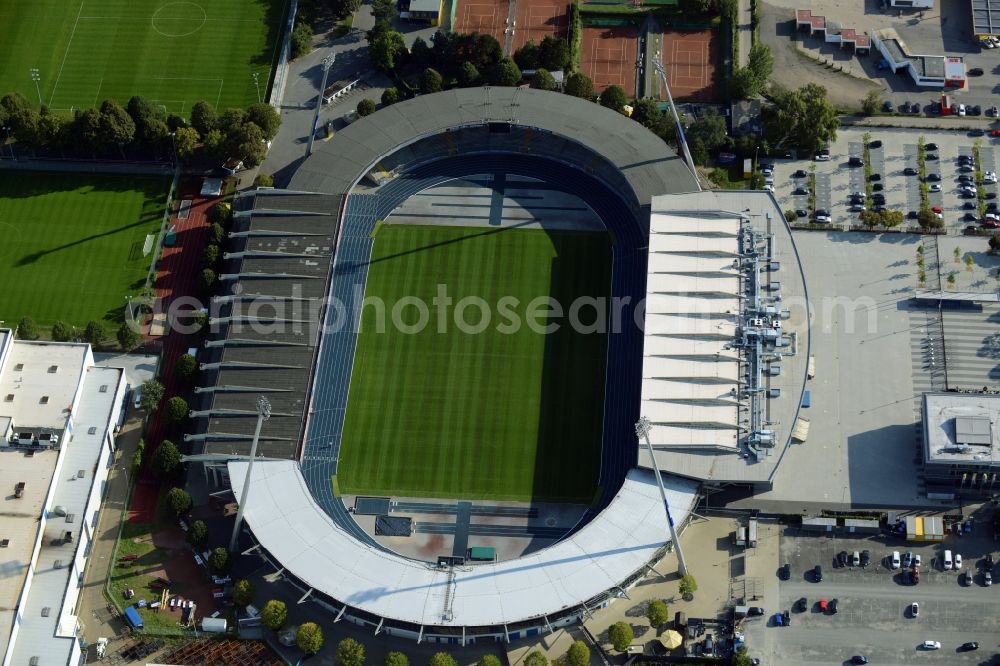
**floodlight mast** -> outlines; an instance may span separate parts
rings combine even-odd
[[[700,180],[687,144],[680,118],[673,100],[668,83],[664,65],[658,58],[654,63],[654,67],[661,79],[668,98],[669,107],[673,116],[678,142],[688,167],[695,179],[696,185],[701,192]]]
[[[312,155],[315,138],[318,128],[318,124],[321,108],[323,104],[327,81],[329,72],[335,60],[335,56],[331,54],[325,57],[321,60],[322,72],[321,84],[317,100],[307,148],[307,156]]]
[[[271,405],[265,396],[259,396],[257,400],[257,421],[248,463],[234,527],[229,546],[229,552],[236,552],[239,533],[248,496],[251,476],[251,472],[256,454],[259,438],[263,422],[271,417]]]
[[[40,70],[37,68],[30,68],[30,74],[32,79],[35,84],[36,89],[36,93],[38,97],[40,107],[43,106],[42,97],[40,93],[40,88],[39,84],[40,80]]]
[[[660,473],[649,437],[651,421],[643,415],[635,425],[636,435],[645,441],[654,470],[657,483],[665,510],[671,538],[677,555],[679,575],[686,575],[688,570],[681,546],[672,516]]]

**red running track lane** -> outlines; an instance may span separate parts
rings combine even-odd
[[[154,292],[162,312],[170,312],[171,304],[181,297],[198,297],[197,279],[201,269],[201,257],[208,240],[208,211],[219,199],[200,196],[201,178],[183,180],[178,200],[190,199],[192,203],[187,219],[170,218],[177,232],[177,241],[174,247],[164,247],[154,284]],[[173,332],[163,337],[161,372],[160,380],[165,387],[164,400],[185,392],[186,387],[178,386],[173,371],[174,361],[190,347],[198,345],[200,338],[198,334],[189,335]],[[146,460],[150,460],[161,440],[168,435],[168,429],[159,412],[152,415],[145,435]],[[143,496],[150,491],[140,492],[138,484],[130,520],[138,522],[152,521],[152,515],[134,515],[137,510],[139,514],[155,511],[155,499],[151,502]],[[140,471],[140,482],[153,479],[147,464]],[[157,340],[146,335],[147,340]]]

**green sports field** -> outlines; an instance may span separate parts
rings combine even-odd
[[[42,101],[55,111],[91,107],[110,97],[124,103],[132,95],[142,95],[165,107],[169,113],[187,114],[195,101],[206,100],[220,108],[243,107],[258,100],[252,74],[258,72],[262,97],[266,94],[289,0],[0,0],[0,95],[16,90],[35,102],[38,98],[30,70],[37,68]]]
[[[163,177],[133,177],[4,172],[0,177],[0,299],[0,319],[13,326],[22,316],[30,316],[45,327],[59,319],[83,327],[90,319],[103,320],[110,331],[116,321],[121,321],[126,295],[140,291],[153,257],[142,255],[146,236],[157,234],[162,222],[170,180]]]
[[[602,431],[607,334],[576,332],[566,325],[566,318],[550,320],[562,326],[548,336],[525,325],[505,327],[512,319],[497,305],[504,296],[519,299],[508,310],[523,323],[530,300],[551,295],[566,307],[578,296],[607,297],[610,289],[611,242],[605,233],[399,225],[382,225],[375,239],[365,296],[384,300],[387,314],[384,333],[378,330],[379,311],[371,305],[364,308],[351,380],[337,480],[342,493],[522,501],[535,500],[591,502],[597,487]],[[493,312],[490,324],[480,333],[457,330],[453,306],[466,296],[483,298]],[[392,305],[405,297],[416,297],[428,305],[428,325],[412,335],[391,325]],[[453,301],[441,327],[433,300],[442,284]],[[415,305],[399,310],[406,325],[416,325],[421,315]],[[463,317],[470,326],[481,322],[480,309],[469,306]],[[593,309],[584,308],[580,318],[593,321]]]

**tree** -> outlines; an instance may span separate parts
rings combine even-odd
[[[590,651],[588,646],[581,640],[576,640],[570,647],[567,654],[567,661],[570,666],[589,666],[590,656]]]
[[[491,69],[491,81],[494,85],[501,86],[515,86],[519,84],[522,78],[521,71],[513,60],[508,57],[503,57]]]
[[[537,650],[534,650],[527,655],[524,662],[524,666],[548,666],[549,662],[543,653]]]
[[[862,111],[865,115],[870,116],[877,114],[882,105],[882,100],[877,90],[871,90],[862,101]]]
[[[551,91],[556,89],[556,81],[550,72],[543,68],[538,68],[533,76],[530,84],[532,88]]]
[[[256,595],[256,590],[254,586],[249,580],[242,579],[235,582],[233,593],[233,600],[236,605],[244,607],[253,603]]]
[[[296,644],[300,649],[309,654],[316,654],[321,648],[323,644],[323,636],[321,628],[315,623],[308,622],[300,625],[296,635]]]
[[[198,131],[192,127],[184,127],[177,129],[174,133],[174,144],[178,159],[187,160],[193,155],[197,147],[200,137]]]
[[[422,93],[427,94],[442,91],[443,81],[441,74],[432,68],[426,68],[421,75],[420,84],[420,89]]]
[[[174,372],[176,377],[184,384],[189,383],[198,371],[198,364],[196,358],[189,354],[185,353],[178,358],[174,365]]]
[[[539,68],[540,64],[540,52],[539,47],[535,44],[533,40],[530,40],[514,53],[513,58],[516,64],[523,70],[535,70]]]
[[[725,119],[717,113],[713,107],[704,108],[699,117],[691,124],[686,133],[688,141],[700,140],[708,151],[718,148],[726,142],[727,136]]]
[[[929,208],[923,207],[918,213],[918,224],[923,228],[939,228],[943,225],[943,221],[939,219],[935,213]]]
[[[313,34],[312,30],[308,24],[297,20],[290,37],[291,49],[291,56],[293,60],[306,55],[311,52],[312,46],[312,38]]]
[[[386,107],[396,103],[399,101],[399,91],[394,87],[390,87],[383,91],[381,98],[382,107]]]
[[[422,68],[428,66],[431,61],[432,55],[432,51],[430,47],[423,38],[417,36],[410,48],[410,62],[414,65]]]
[[[436,652],[430,659],[429,666],[458,666],[457,662],[450,654],[443,652]]]
[[[486,654],[477,662],[477,666],[502,666],[500,659],[496,656],[492,654]]]
[[[245,122],[226,136],[231,156],[243,162],[245,168],[255,168],[266,158],[267,146],[263,130],[252,122]]]
[[[481,78],[481,74],[474,64],[468,61],[464,61],[460,67],[457,77],[458,82],[461,87],[473,87],[479,84]]]
[[[164,414],[168,423],[174,425],[180,424],[186,420],[188,416],[189,408],[187,401],[183,398],[179,396],[174,396],[167,401]]]
[[[279,114],[275,108],[269,104],[263,103],[258,103],[250,106],[247,110],[246,119],[262,130],[265,141],[272,141],[277,134],[281,123],[281,119]]]
[[[808,150],[817,150],[828,142],[836,139],[836,133],[839,123],[836,110],[827,98],[825,88],[816,84],[808,84],[794,91],[777,89],[772,91],[773,105],[764,107],[764,122],[765,134],[774,146],[795,146]]]
[[[345,638],[339,642],[335,656],[335,662],[341,666],[363,666],[365,659],[365,653],[364,646],[352,638]]]
[[[37,323],[30,317],[24,315],[19,322],[16,329],[16,334],[18,339],[27,340],[36,340],[40,338]]]
[[[116,335],[117,339],[123,351],[127,352],[136,348],[142,341],[142,337],[140,333],[132,328],[132,326],[127,322],[120,325]]]
[[[539,45],[538,50],[538,65],[550,71],[561,71],[565,69],[569,63],[570,59],[570,52],[568,44],[564,39],[559,39],[552,36],[546,36]]]
[[[391,651],[384,657],[383,666],[410,666],[410,661],[406,655],[397,651]]]
[[[633,108],[632,119],[641,124],[649,129],[653,129],[660,121],[661,112],[658,107],[656,101],[650,98],[636,99],[632,104]]]
[[[190,127],[186,118],[174,113],[168,114],[165,122],[169,131],[174,132],[180,129]]]
[[[691,595],[697,591],[698,587],[697,583],[693,575],[689,574],[685,574],[680,580],[679,589],[680,593],[685,597]]]
[[[141,406],[144,410],[151,412],[157,409],[165,391],[164,386],[154,379],[149,379],[140,386]]]
[[[268,600],[261,610],[261,619],[264,625],[268,628],[275,631],[281,628],[287,620],[287,608],[285,603],[279,600]]]
[[[569,95],[580,98],[592,100],[594,96],[592,80],[584,74],[579,72],[575,72],[566,79],[564,87],[564,92]]]
[[[181,455],[175,444],[169,440],[164,439],[156,449],[151,462],[151,470],[154,476],[162,482],[171,480],[176,474],[179,468],[181,461]]]
[[[227,150],[226,145],[226,138],[220,129],[213,129],[203,136],[203,145],[207,156],[216,159],[225,159]]]
[[[78,138],[79,147],[92,153],[99,152],[103,147],[101,129],[101,116],[97,109],[90,108],[76,112],[73,123],[73,132]]]
[[[253,183],[254,187],[273,187],[274,183],[273,177],[269,174],[259,172]]]
[[[192,523],[189,528],[186,539],[195,549],[202,549],[207,542],[208,536],[207,526],[204,521],[198,520]]]
[[[198,287],[200,291],[208,293],[215,283],[217,277],[215,271],[210,268],[205,268],[199,273],[198,280]]]
[[[364,117],[373,114],[376,109],[376,105],[374,101],[368,98],[364,98],[358,102],[356,110],[359,117]]]
[[[620,621],[610,625],[608,632],[609,639],[614,649],[620,652],[625,651],[632,642],[634,638],[634,633],[630,625],[624,622]]]
[[[381,35],[371,40],[369,44],[369,56],[373,66],[384,73],[390,73],[395,69],[397,57],[405,51],[405,42],[402,35],[398,32],[393,30],[388,30]]]
[[[205,101],[198,101],[192,107],[190,117],[191,121],[191,125],[200,135],[204,136],[213,130],[218,129],[218,116],[213,106],[209,103]]]
[[[990,249],[993,253],[1000,251],[1000,233],[995,233],[989,238],[988,245]],[[1000,275],[1000,270],[998,270],[998,275]],[[25,338],[28,339],[35,339],[33,338]],[[20,325],[19,328],[20,331]]]
[[[747,70],[750,72],[753,88],[751,92],[751,96],[755,96],[759,94],[766,88],[768,80],[773,71],[774,62],[773,55],[769,47],[762,42],[758,41],[751,47],[748,57]]]
[[[209,209],[207,217],[209,222],[224,225],[228,224],[231,219],[232,213],[232,207],[231,203],[223,201],[216,204]]]
[[[83,333],[83,339],[87,341],[92,347],[97,347],[101,345],[106,338],[107,332],[103,325],[99,322],[95,320],[92,320],[87,323]]]
[[[99,128],[100,140],[104,145],[121,147],[130,144],[136,136],[136,124],[130,115],[115,100],[105,100],[100,106],[100,123]]]
[[[220,222],[213,222],[209,228],[209,243],[219,245],[225,240],[225,229]],[[266,179],[270,177],[265,174]]]
[[[372,13],[376,21],[390,23],[397,14],[397,12],[394,0],[373,0],[372,5]]]
[[[230,136],[237,132],[243,126],[248,122],[247,112],[245,110],[236,108],[228,108],[219,115],[218,127],[225,135]]]
[[[711,0],[680,0],[679,5],[682,14],[691,17],[696,17],[705,15],[713,10],[715,3]]]
[[[76,332],[73,326],[64,321],[59,320],[53,323],[51,334],[54,341],[66,342],[72,340],[76,337]]]
[[[193,503],[190,494],[180,488],[174,487],[169,490],[166,497],[168,506],[175,517],[179,518],[188,512],[192,507]]]
[[[646,616],[651,626],[655,628],[666,624],[669,620],[669,609],[666,603],[659,599],[655,599],[648,604],[646,611]]]
[[[960,247],[956,246],[953,251],[953,256],[956,263],[960,262],[962,255],[962,251]]]
[[[599,95],[599,103],[605,107],[617,111],[621,111],[623,106],[627,105],[627,98],[624,91],[620,86],[614,85],[610,85]]]
[[[731,662],[731,666],[753,666],[754,662],[748,653],[747,647],[745,645],[740,647],[734,655]]]
[[[211,571],[217,575],[225,575],[228,571],[231,564],[229,551],[223,547],[217,547],[211,551],[207,563]]]
[[[954,288],[956,281],[956,275],[954,272],[950,272],[947,276],[946,280],[949,288]]]
[[[204,247],[202,254],[202,265],[206,267],[212,267],[217,263],[219,256],[219,246],[217,245],[211,244]]]
[[[974,265],[974,260],[971,254],[970,255],[966,255],[964,260],[966,267],[967,271],[972,272]]]

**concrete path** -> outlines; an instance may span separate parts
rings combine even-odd
[[[123,630],[122,621],[113,618],[107,608],[108,602],[103,594],[120,526],[126,509],[129,483],[129,471],[142,430],[142,422],[136,411],[130,408],[130,417],[115,439],[119,449],[115,457],[114,465],[109,472],[105,496],[99,511],[98,522],[92,549],[84,574],[84,584],[77,603],[76,613],[82,626],[81,634],[88,644],[94,644],[99,637],[113,638]]]
[[[734,66],[744,67],[747,65],[749,53],[753,43],[752,3],[756,0],[738,0],[737,28],[739,37],[739,45],[738,62],[734,62]]]

